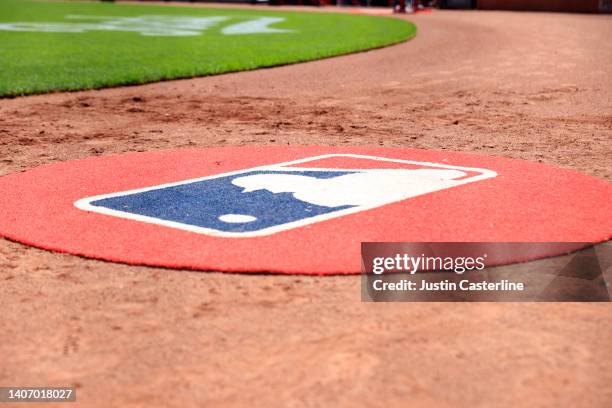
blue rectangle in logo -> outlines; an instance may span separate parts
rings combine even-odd
[[[254,170],[242,173],[207,179],[96,200],[91,202],[92,206],[168,221],[224,232],[252,232],[354,207],[353,205],[327,206],[319,205],[297,198],[294,193],[300,184],[314,183],[357,172],[353,171],[320,171],[292,170],[286,171]]]

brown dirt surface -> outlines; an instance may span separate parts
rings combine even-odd
[[[478,407],[551,406],[612,407],[612,309],[609,303],[502,304],[360,303],[360,280],[358,276],[304,277],[186,272],[108,263],[41,250],[0,239],[0,384],[20,386],[76,385],[79,403],[66,406],[102,407],[213,406],[372,406]],[[298,144],[397,146],[470,151],[555,164],[612,181],[612,16],[529,13],[439,11],[408,17],[419,26],[415,40],[388,48],[314,62],[257,71],[131,87],[0,100],[0,175],[44,164],[97,155],[188,146]]]

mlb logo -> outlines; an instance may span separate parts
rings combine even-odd
[[[327,154],[288,162],[273,164],[144,188],[84,198],[74,203],[76,207],[83,210],[219,237],[254,237],[268,235],[364,211],[411,198],[495,177],[496,173],[491,170],[353,154]]]

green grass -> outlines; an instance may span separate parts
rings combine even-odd
[[[408,22],[392,18],[331,13],[295,12],[280,12],[266,6],[249,9],[219,9],[102,3],[52,2],[25,0],[0,0],[0,25],[10,23],[100,23],[89,19],[65,17],[70,15],[135,17],[140,16],[179,16],[196,17],[225,16],[227,19],[193,36],[144,36],[137,32],[121,31],[50,32],[14,31],[0,30],[0,96],[14,96],[63,90],[81,90],[224,73],[312,60],[384,46],[406,40],[415,35],[416,27]],[[224,28],[263,16],[285,18],[282,22],[271,24],[270,28],[294,30],[290,32],[227,35],[221,33]],[[330,75],[343,75],[338,71]]]

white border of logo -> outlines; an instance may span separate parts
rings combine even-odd
[[[487,169],[463,167],[436,163],[413,161],[355,154],[327,154],[309,157],[292,161],[245,169],[171,183],[162,184],[150,187],[88,197],[77,200],[74,204],[76,208],[86,211],[169,227],[206,235],[218,237],[238,238],[242,237],[247,238],[265,236],[335,218],[379,207],[402,200],[391,201],[379,205],[355,207],[291,222],[251,232],[227,232],[170,221],[92,205],[92,202],[104,199],[123,196],[211,179],[240,174],[257,170],[291,171],[296,169],[308,171],[336,171],[341,170],[358,171],[362,169],[314,168],[283,168],[283,166],[289,166],[321,159],[337,157],[346,157],[379,161],[400,163],[473,172],[480,174],[460,180],[456,184],[448,188],[496,177],[498,173]]]

